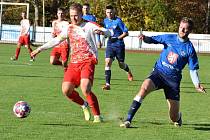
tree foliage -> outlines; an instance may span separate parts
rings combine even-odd
[[[124,22],[129,29],[130,30],[139,30],[139,28],[143,28],[143,30],[152,31],[177,32],[177,27],[181,18],[185,16],[189,17],[193,19],[195,23],[195,27],[194,32],[197,33],[204,33],[207,24],[206,21],[206,14],[209,10],[207,5],[209,0],[184,0],[186,1],[180,0],[45,0],[45,17],[46,21],[45,26],[51,26],[51,21],[56,18],[57,7],[62,7],[66,8],[67,18],[69,13],[68,10],[69,6],[74,2],[84,3],[86,2],[90,3],[91,7],[91,12],[96,16],[99,23],[105,18],[105,6],[110,4],[116,7],[117,14]],[[42,25],[42,4],[43,0],[12,0],[15,2],[30,2],[30,19],[34,21],[38,25]],[[7,14],[8,16],[11,14]]]

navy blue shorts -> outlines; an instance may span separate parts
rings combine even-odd
[[[171,78],[164,75],[158,71],[156,70],[154,70],[150,75],[148,78],[152,80],[155,85],[158,91],[158,89],[163,89],[165,94],[165,98],[168,99],[176,100],[179,101],[180,99],[180,81],[175,81]]]
[[[108,45],[106,49],[105,56],[106,58],[110,58],[114,60],[115,58],[120,62],[124,62],[125,58],[125,47],[124,46],[118,47],[108,47]]]

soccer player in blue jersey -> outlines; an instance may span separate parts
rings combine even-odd
[[[113,6],[109,5],[107,6],[106,7],[106,17],[103,22],[105,28],[107,29],[111,29],[113,32],[113,36],[108,39],[105,56],[105,74],[106,84],[101,88],[104,90],[110,90],[111,71],[111,65],[115,58],[118,60],[119,67],[124,70],[128,73],[128,80],[131,81],[133,80],[133,77],[131,72],[128,66],[124,61],[125,61],[125,45],[123,40],[127,35],[128,37],[128,30],[127,28],[120,18],[115,15],[115,10]]]
[[[96,18],[95,15],[91,14],[90,11],[90,4],[88,3],[84,3],[83,6],[82,10],[83,14],[83,17],[82,18],[87,21],[94,22],[96,22]],[[97,47],[100,48],[101,48],[100,34],[99,36],[97,33],[96,37]]]
[[[84,3],[83,6],[82,10],[83,12],[83,17],[82,18],[87,21],[91,21],[96,22],[96,17],[92,14],[90,12],[90,7],[89,3]]]
[[[198,73],[199,66],[198,63],[198,59],[193,45],[189,39],[188,36],[191,32],[193,28],[193,21],[186,17],[181,20],[179,25],[178,34],[168,34],[149,37],[140,34],[139,39],[147,43],[162,44],[164,47],[160,55],[160,57],[156,62],[154,68],[149,77],[145,79],[138,93],[134,98],[127,115],[126,120],[119,126],[127,128],[130,127],[132,119],[142,103],[144,98],[151,92],[155,90],[162,89],[164,90],[165,96],[168,103],[169,109],[169,115],[171,120],[175,126],[182,126],[182,120],[180,111],[180,84],[182,77],[182,70],[188,63],[191,78],[194,85],[197,91],[200,92],[205,93],[205,89],[200,83]]]

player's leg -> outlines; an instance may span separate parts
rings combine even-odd
[[[64,43],[66,44],[62,44],[64,45],[61,49],[61,61],[64,68],[64,72],[65,71],[67,70],[68,62],[69,52],[69,48],[67,43]]]
[[[180,102],[176,100],[167,99],[169,110],[169,116],[171,120],[174,124],[176,126],[180,127],[182,124],[181,112],[179,112],[180,106]]]
[[[23,43],[28,50],[29,54],[31,59],[30,61],[34,61],[35,58],[33,57],[31,57],[31,55],[30,55],[33,50],[31,49],[30,44],[30,36],[29,35],[25,35],[23,38],[24,43]]]
[[[74,68],[78,66],[75,66],[69,65],[69,70],[68,68],[64,75],[64,79],[62,85],[62,91],[65,96],[72,101],[77,104],[81,106],[83,110],[85,116],[85,120],[90,120],[90,114],[88,108],[88,103],[82,99],[82,98],[79,94],[75,89],[75,87],[78,87],[80,83],[80,73],[75,72],[74,69]]]
[[[145,79],[138,93],[134,98],[132,103],[128,112],[127,117],[125,120],[120,126],[123,127],[127,128],[131,126],[130,125],[135,114],[140,107],[144,98],[152,91],[154,91],[156,89],[155,85],[151,79]]]
[[[182,124],[181,113],[179,112],[180,108],[180,82],[176,82],[172,80],[167,79],[169,80],[165,81],[167,82],[167,86],[164,87],[164,91],[166,99],[167,99],[169,110],[169,116],[172,121],[172,123],[173,121],[175,126],[181,126]]]
[[[98,100],[96,96],[91,90],[92,85],[93,83],[94,75],[95,65],[91,63],[87,63],[83,65],[81,72],[81,85],[80,83],[81,90],[84,96],[85,96],[88,103],[91,109],[92,113],[94,116],[94,122],[100,122],[102,121],[100,115],[100,110]]]
[[[60,48],[58,47],[56,47],[52,49],[50,56],[50,64],[55,65],[62,65],[62,62],[59,60],[60,56]]]
[[[30,56],[32,55],[30,55],[32,51],[32,50],[29,44],[24,46],[28,49],[28,50],[30,57],[31,58],[30,61],[34,61],[36,59],[33,57]]]
[[[11,60],[16,61],[14,60],[18,60],[18,59],[20,52],[23,41],[23,37],[21,36],[20,36],[18,41],[15,53],[15,56],[11,57]]]
[[[94,117],[94,122],[100,122],[102,121],[100,117],[100,110],[98,100],[96,96],[91,90],[91,83],[89,79],[81,79],[81,84],[80,84],[82,92],[86,98],[87,101],[91,109],[92,113]]]
[[[105,58],[105,78],[106,82],[104,86],[101,88],[104,90],[110,90],[111,76],[111,67],[113,60],[110,58]]]
[[[17,46],[14,59],[12,60],[18,60],[21,48],[21,44],[19,43],[18,42]]]
[[[126,71],[128,75],[128,79],[129,81],[133,81],[133,76],[129,67],[124,61],[125,61],[125,49],[123,46],[116,49],[116,57],[118,61],[119,67],[125,71]]]
[[[112,63],[114,59],[114,53],[112,48],[111,47],[107,47],[106,49],[105,58],[105,76],[106,84],[101,88],[104,90],[110,90],[111,75],[111,69]]]

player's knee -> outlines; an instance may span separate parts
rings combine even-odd
[[[69,87],[68,87],[64,85],[62,85],[62,91],[65,96],[70,96],[72,92]]]
[[[62,61],[62,65],[65,67],[69,66],[68,65],[67,61]]]
[[[140,94],[144,94],[148,93],[148,88],[144,86],[141,86],[140,92],[142,93]]]
[[[91,83],[86,81],[82,81],[80,85],[81,89],[82,92],[84,96],[88,96],[86,95],[91,92]]]
[[[50,64],[54,65],[54,63],[52,62],[55,62],[50,60]]]
[[[50,59],[50,64],[55,65],[57,64],[55,60],[56,59]]]
[[[70,95],[69,91],[70,90],[64,87],[62,87],[62,91],[65,96],[66,96]]]
[[[91,92],[91,88],[89,87],[81,89],[84,96],[86,96]]]
[[[105,61],[105,66],[107,66],[111,67],[112,63],[112,59],[110,58],[106,58]]]

